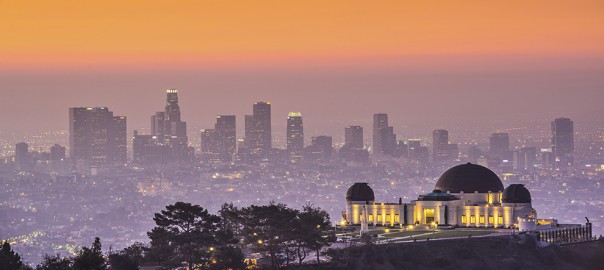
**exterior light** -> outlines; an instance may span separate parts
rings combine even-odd
[[[209,249],[210,251],[214,251],[214,247],[210,247]]]
[[[261,240],[256,241],[259,243],[257,244],[263,244],[263,241]]]

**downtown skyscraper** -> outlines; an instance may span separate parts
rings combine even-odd
[[[166,92],[166,104],[163,112],[157,112],[151,116],[151,134],[147,135],[139,134],[135,131],[133,142],[133,158],[135,162],[148,165],[153,164],[181,163],[191,161],[194,152],[188,145],[187,127],[186,122],[182,121],[177,89],[168,89]]]
[[[287,120],[286,141],[287,150],[291,163],[299,162],[303,156],[304,144],[304,138],[303,119],[301,113],[297,112],[289,112]]]
[[[393,154],[396,148],[396,136],[394,133],[393,127],[389,126],[388,121],[388,115],[384,113],[379,113],[373,115],[373,155],[377,156],[385,154]]]
[[[442,129],[438,129],[433,131],[432,136],[433,134],[432,147],[433,152],[432,155],[434,164],[441,164],[447,160],[449,155],[449,131]]]
[[[237,142],[236,137],[236,117],[233,115],[220,115],[216,117],[216,123],[214,129],[205,129],[201,130],[201,148],[202,160],[210,162],[231,162],[236,151],[236,146]]]
[[[349,147],[353,149],[362,149],[364,148],[363,135],[363,128],[360,126],[349,126],[345,128],[345,146]]]
[[[122,116],[114,116],[112,112],[106,107],[76,107],[69,109],[69,129],[70,157],[75,164],[80,167],[85,169],[91,166],[99,167],[113,165],[124,165],[127,161],[127,132],[126,117]]]
[[[489,140],[489,152],[492,158],[496,159],[500,162],[507,159],[507,160],[511,159],[510,144],[509,133],[504,133],[498,132],[490,135]]]
[[[245,151],[247,151],[246,155],[253,159],[259,159],[268,157],[272,148],[271,119],[271,102],[261,102],[254,103],[253,108],[253,115],[245,115]]]
[[[574,125],[572,120],[568,118],[557,118],[551,122],[551,130],[552,136],[551,143],[552,151],[555,156],[555,164],[557,168],[567,167],[574,164]]]

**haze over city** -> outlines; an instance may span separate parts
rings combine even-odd
[[[492,268],[537,265],[550,269],[590,269],[604,257],[604,199],[604,106],[604,2],[598,0],[556,1],[222,1],[0,1],[0,270],[9,269],[303,269],[370,269],[376,267],[374,255],[395,246],[405,256],[379,257],[391,269],[410,267]],[[408,260],[423,249],[452,254]],[[522,257],[535,249],[545,255]],[[505,256],[491,255],[492,247]]]

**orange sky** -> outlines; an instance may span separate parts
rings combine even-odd
[[[83,65],[104,67],[162,65],[235,65],[298,61],[323,62],[353,58],[383,59],[419,55],[469,55],[604,56],[604,1],[402,1],[324,1],[227,1],[144,0],[132,1],[32,0],[0,0],[0,68],[56,68]]]

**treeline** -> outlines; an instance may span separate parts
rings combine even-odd
[[[314,258],[319,264],[322,249],[337,240],[328,214],[319,208],[307,205],[300,209],[289,208],[284,204],[272,204],[261,206],[237,207],[232,204],[224,204],[216,216],[200,206],[182,202],[178,202],[157,213],[153,219],[157,225],[147,234],[150,240],[148,244],[136,243],[122,250],[103,253],[101,239],[96,238],[90,247],[82,247],[73,257],[62,257],[58,255],[45,255],[42,262],[33,268],[23,263],[19,254],[15,253],[6,241],[0,250],[0,264],[3,270],[21,270],[25,269],[48,270],[65,270],[69,269],[80,270],[127,270],[138,269],[142,266],[159,266],[166,269],[185,267],[189,269],[246,269],[250,261],[246,262],[243,250],[254,252],[267,259],[272,270],[296,264],[302,265],[306,258]]]

